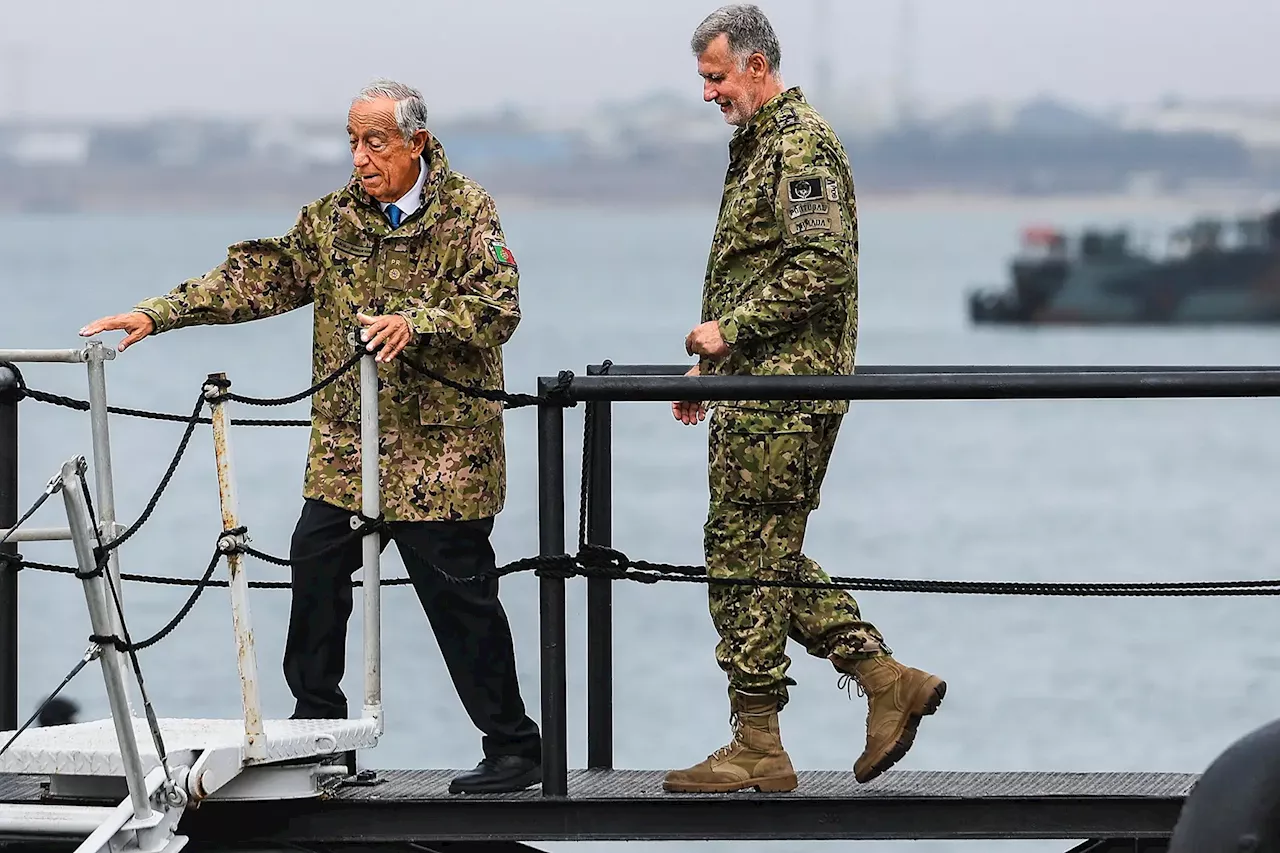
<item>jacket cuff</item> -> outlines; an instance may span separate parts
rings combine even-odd
[[[721,318],[717,321],[721,336],[725,343],[732,347],[739,342],[742,330],[735,315],[736,311],[728,314]]]
[[[435,333],[437,328],[427,309],[409,309],[395,313],[407,321],[412,332],[419,337]]]
[[[153,334],[158,334],[173,328],[176,311],[173,305],[166,299],[161,297],[144,300],[130,309],[134,312],[143,313],[152,319],[154,327]]]

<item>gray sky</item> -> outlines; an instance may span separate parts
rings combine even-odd
[[[719,3],[687,0],[384,0],[60,0],[53,2],[0,1],[0,110],[13,111],[15,70],[20,66],[27,114],[137,117],[164,111],[265,114],[280,109],[292,114],[321,117],[344,112],[350,93],[372,76],[393,76],[420,85],[437,117],[490,109],[506,102],[534,110],[562,112],[603,100],[628,98],[656,89],[676,90],[696,102],[701,89],[686,45],[691,29]],[[912,87],[925,101],[951,103],[978,97],[1016,99],[1046,92],[1089,105],[1142,102],[1173,92],[1190,97],[1280,100],[1280,82],[1269,62],[1280,30],[1280,2],[1265,0],[915,0]],[[761,0],[781,37],[787,84],[811,85],[819,50],[828,49],[837,84],[886,87],[896,70],[904,0],[830,0],[830,25],[820,32],[815,25],[815,0]]]

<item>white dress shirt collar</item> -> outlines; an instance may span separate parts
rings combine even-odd
[[[419,175],[413,187],[395,203],[402,214],[402,219],[406,218],[416,211],[421,203],[421,194],[427,175],[427,165],[424,158],[419,156]],[[391,203],[380,203],[381,209],[385,212]]]

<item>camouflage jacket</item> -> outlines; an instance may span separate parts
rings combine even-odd
[[[851,374],[856,343],[858,236],[854,184],[847,156],[834,131],[806,101],[799,88],[791,88],[766,104],[733,135],[722,201],[703,286],[702,322],[717,320],[731,354],[719,362],[701,359],[702,375]],[[731,401],[720,404],[730,408],[759,408],[777,411],[845,412],[848,401]]]
[[[134,307],[154,319],[157,332],[201,324],[231,324],[266,318],[313,303],[313,381],[328,376],[354,353],[348,334],[360,326],[356,315],[402,314],[417,335],[395,362],[379,365],[382,447],[382,504],[388,520],[470,519],[495,515],[505,502],[506,474],[501,404],[463,395],[401,364],[406,357],[462,383],[500,390],[504,383],[501,348],[520,321],[517,265],[505,242],[494,202],[481,186],[451,169],[442,146],[432,137],[424,154],[428,172],[422,191],[422,206],[393,230],[382,210],[353,177],[347,186],[304,207],[291,230],[282,236],[232,244],[225,261],[202,277],[185,281],[163,297],[148,299]],[[359,423],[359,370],[353,369],[313,396],[311,442],[303,495],[358,511],[360,504]]]

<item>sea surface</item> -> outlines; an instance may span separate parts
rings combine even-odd
[[[857,402],[847,418],[805,547],[831,574],[979,580],[1132,581],[1280,577],[1276,485],[1280,478],[1280,401],[1272,399]],[[866,593],[858,601],[904,662],[942,674],[950,688],[939,714],[927,720],[901,769],[1199,772],[1232,741],[1280,714],[1280,621],[1272,598],[1048,598]],[[1265,364],[1280,361],[1280,329],[978,329],[968,323],[964,295],[971,286],[1001,282],[1020,227],[1031,222],[1132,224],[1157,235],[1199,211],[1189,204],[895,203],[862,202],[858,364]],[[504,209],[503,222],[521,270],[522,324],[505,351],[508,389],[533,393],[536,377],[597,363],[688,363],[682,340],[698,319],[701,281],[715,213],[712,199],[701,209]],[[286,231],[297,212],[0,216],[0,347],[77,348],[79,327],[216,266],[231,241]],[[728,711],[703,586],[619,583],[615,592],[615,754],[618,767],[662,770],[699,761],[728,739]],[[310,308],[243,326],[184,330],[147,340],[108,365],[110,400],[116,405],[188,413],[207,373],[226,372],[238,393],[265,396],[289,394],[309,384]],[[705,502],[705,428],[678,425],[664,402],[615,406],[614,543],[636,559],[699,564]],[[363,761],[372,767],[470,767],[480,758],[479,737],[462,711],[419,606],[408,588],[392,588],[382,598],[386,737]],[[161,717],[237,717],[240,711],[228,592],[213,588],[167,641],[141,655],[147,688]],[[203,570],[221,525],[210,435],[202,428],[148,525],[120,551],[125,571],[193,577]],[[240,513],[258,548],[283,555],[300,508],[306,430],[238,428],[232,436]],[[783,739],[798,769],[848,769],[863,747],[865,702],[838,689],[832,667],[792,646],[793,701],[782,717]],[[30,712],[84,652],[89,626],[82,593],[72,578],[29,572],[21,577],[21,712]],[[119,517],[135,519],[168,465],[182,425],[116,417],[110,424]],[[493,534],[500,564],[537,552],[535,414],[524,408],[507,413],[510,497]],[[87,416],[28,401],[21,408],[21,499],[30,503],[66,458],[91,451]],[[265,712],[283,718],[292,707],[279,667],[287,616],[287,592],[254,591],[252,617]],[[539,716],[537,579],[525,573],[502,581],[527,705]],[[585,764],[584,584],[569,583],[570,766]],[[133,584],[125,592],[131,632],[147,635],[169,620],[189,590]],[[1072,845],[1057,842],[865,843],[861,851],[1056,851]],[[32,364],[23,369],[30,386],[84,398],[83,367]],[[568,542],[574,543],[582,408],[567,411]],[[101,678],[88,668],[66,690],[89,720],[108,713]],[[356,709],[362,691],[358,599],[345,687]],[[808,851],[823,844],[670,844],[655,849]],[[71,563],[70,543],[24,545],[28,559]],[[65,524],[61,501],[51,501],[30,523],[44,527]],[[306,417],[305,404],[269,411],[236,409],[239,417]],[[286,571],[251,560],[252,579],[284,580]],[[542,844],[552,851],[619,849],[617,844]],[[386,550],[384,576],[404,573],[394,549]]]

